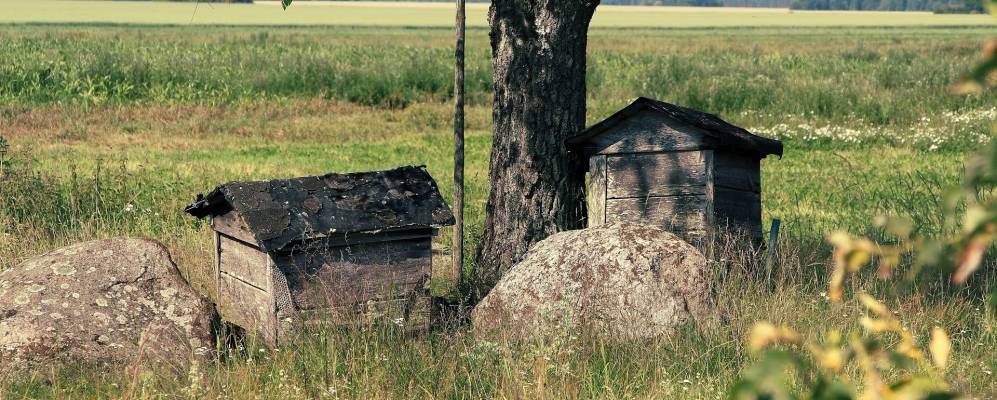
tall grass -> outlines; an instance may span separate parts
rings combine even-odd
[[[0,377],[0,391],[8,398],[37,397],[134,397],[253,398],[257,397],[314,398],[720,398],[754,358],[743,346],[743,335],[754,320],[766,319],[798,327],[807,335],[819,335],[828,324],[860,330],[850,322],[862,307],[856,303],[833,308],[823,299],[829,247],[822,240],[826,227],[804,224],[790,216],[787,232],[783,232],[771,275],[764,271],[764,255],[722,238],[707,252],[714,275],[714,292],[726,322],[703,331],[687,325],[670,338],[637,342],[621,342],[591,337],[580,331],[566,331],[552,341],[519,343],[476,339],[461,325],[413,338],[385,326],[360,324],[350,328],[308,330],[289,344],[271,350],[250,342],[215,361],[203,361],[191,370],[128,373],[115,365],[94,371],[91,366],[72,365],[41,373]],[[183,198],[175,193],[190,193],[197,184],[119,162],[99,162],[67,176],[45,170],[21,153],[12,153],[0,192],[0,218],[7,239],[0,248],[1,269],[23,256],[71,241],[123,234],[149,236],[165,239],[187,277],[200,289],[211,292],[210,276],[204,276],[211,259],[206,226],[180,214]],[[980,289],[995,284],[991,273],[978,276],[968,289],[951,289],[943,279],[897,290],[870,277],[860,280],[849,290],[865,290],[889,301],[909,328],[916,332],[927,332],[933,324],[947,327],[957,346],[949,375],[960,390],[978,394],[997,393],[990,375],[997,367],[989,352],[997,343],[996,323],[981,312]],[[934,183],[901,183],[919,179],[905,174],[885,181],[899,185],[894,193],[866,190],[832,194],[830,202],[849,209],[838,213],[863,212],[859,207],[895,198],[886,208],[906,204],[919,211],[914,220],[925,229],[937,229]],[[884,180],[877,176],[853,172],[845,177],[844,186]],[[985,269],[994,270],[995,260],[988,260]]]
[[[214,104],[263,100],[280,102],[290,98],[322,97],[358,104],[397,108],[420,102],[446,102],[452,91],[449,33],[433,30],[348,28],[315,29],[217,28],[116,28],[0,26],[0,53],[6,61],[0,66],[0,103],[25,106],[49,103],[89,105],[188,102]],[[728,31],[698,30],[596,30],[592,33],[589,58],[590,116],[602,117],[638,95],[654,97],[740,119],[741,124],[770,126],[789,121],[857,126],[857,121],[874,126],[911,126],[925,116],[993,107],[993,96],[950,96],[947,87],[976,60],[979,42],[988,36],[985,29],[935,30],[928,28],[791,30],[739,28]],[[467,81],[470,104],[486,105],[491,95],[490,54],[484,30],[472,30],[467,55]]]
[[[273,351],[250,345],[190,371],[130,374],[118,367],[71,366],[37,374],[0,377],[0,398],[79,397],[491,398],[719,398],[753,357],[741,345],[746,328],[759,318],[787,324],[815,336],[831,324],[851,330],[859,305],[830,306],[822,299],[829,250],[822,237],[839,227],[874,236],[880,233],[868,223],[881,211],[899,209],[913,217],[920,232],[940,233],[938,200],[945,187],[959,181],[964,155],[976,145],[976,135],[989,130],[988,113],[972,113],[993,106],[993,96],[962,97],[946,94],[948,82],[973,61],[981,30],[883,29],[738,29],[730,30],[594,30],[590,46],[590,122],[605,116],[640,94],[720,113],[733,122],[786,135],[786,157],[762,162],[764,219],[781,218],[784,228],[770,281],[763,272],[764,256],[721,241],[708,255],[716,277],[715,294],[728,322],[703,333],[688,325],[670,339],[628,343],[609,342],[571,331],[556,343],[511,344],[477,340],[461,327],[413,338],[383,327],[308,331],[294,342]],[[210,293],[210,228],[180,211],[193,196],[225,181],[284,177],[425,163],[450,196],[450,34],[444,31],[400,29],[273,29],[7,26],[0,33],[0,135],[8,139],[0,185],[0,270],[28,257],[71,242],[118,235],[148,236],[164,241],[193,286]],[[848,290],[865,289],[890,303],[911,330],[924,333],[937,323],[952,332],[956,350],[948,373],[959,389],[986,397],[995,394],[995,322],[984,315],[978,288],[994,285],[992,274],[981,274],[968,289],[954,290],[940,280],[895,291],[867,276]],[[490,135],[488,51],[484,31],[473,31],[468,54],[468,219],[473,240],[483,219]],[[939,147],[901,141],[919,134],[928,137],[947,126],[970,126]],[[802,135],[800,125],[834,128],[829,135]],[[879,134],[858,139],[837,128]],[[433,246],[446,249],[445,231]]]
[[[684,326],[669,338],[641,341],[621,341],[591,336],[582,331],[564,331],[544,342],[520,342],[475,338],[462,325],[449,326],[421,336],[409,336],[389,326],[361,323],[346,328],[308,328],[286,345],[271,349],[249,342],[227,350],[220,359],[201,359],[186,370],[129,370],[119,366],[70,365],[36,373],[0,376],[0,398],[84,397],[89,398],[359,398],[689,398],[722,398],[753,358],[743,345],[743,336],[754,320],[766,319],[800,328],[805,335],[820,335],[827,326],[842,326],[848,332],[861,329],[851,316],[862,311],[860,304],[830,306],[824,299],[826,264],[830,250],[816,232],[795,231],[782,237],[770,280],[764,272],[764,256],[734,241],[719,237],[708,252],[716,297],[725,322],[711,327]],[[135,234],[174,237],[173,249],[192,258],[209,259],[208,249],[197,249],[196,241],[209,242],[198,225],[173,220],[174,215],[137,214],[101,200],[142,192],[148,178],[103,167],[76,179],[88,184],[73,186],[22,163],[0,189],[4,221],[13,221],[15,234],[49,243],[95,235]],[[984,395],[997,393],[997,387],[990,375],[995,367],[991,351],[997,344],[997,323],[979,311],[978,290],[994,283],[992,274],[982,274],[966,289],[954,290],[943,280],[899,290],[867,276],[848,289],[865,290],[887,300],[912,332],[926,332],[934,325],[945,326],[953,335],[956,350],[947,373],[960,391]],[[151,192],[165,193],[166,187],[150,187]],[[156,233],[155,225],[176,230]],[[993,270],[996,261],[988,259],[986,269]],[[180,261],[190,275],[191,263]]]

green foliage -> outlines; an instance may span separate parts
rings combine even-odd
[[[769,283],[754,273],[764,261],[749,250],[718,247],[710,259],[719,307],[727,311],[729,322],[704,333],[684,326],[672,338],[638,343],[614,343],[585,337],[557,346],[512,346],[475,340],[466,329],[413,338],[391,330],[317,330],[274,352],[254,347],[180,373],[130,375],[113,366],[96,370],[74,366],[34,375],[0,377],[0,398],[124,398],[127,388],[135,387],[135,398],[722,398],[757,356],[741,340],[755,320],[796,327],[796,336],[825,338],[826,326],[840,326],[844,337],[863,330],[859,317],[866,314],[860,302],[833,305],[824,300],[831,249],[823,234],[833,228],[887,238],[871,221],[884,210],[913,210],[912,235],[940,233],[943,188],[958,183],[975,136],[988,131],[989,116],[972,114],[993,104],[992,95],[948,96],[948,84],[976,61],[976,43],[991,31],[972,29],[743,29],[594,31],[591,39],[589,123],[606,116],[642,93],[720,113],[727,120],[750,128],[810,124],[799,131],[840,130],[813,140],[802,136],[786,138],[787,156],[763,161],[764,216],[782,218],[784,226],[773,277]],[[31,70],[52,59],[58,70],[140,71],[142,56],[153,95],[95,96],[98,102],[71,93],[15,95],[0,89],[0,125],[10,143],[17,177],[0,183],[0,268],[71,242],[117,235],[149,236],[165,243],[193,285],[210,292],[211,228],[181,212],[194,195],[227,181],[358,171],[425,162],[448,197],[452,155],[451,106],[446,89],[397,90],[422,74],[422,82],[450,81],[450,30],[323,28],[0,27],[0,54],[16,63],[0,64],[0,71]],[[954,298],[949,282],[930,282],[914,292],[898,290],[868,274],[854,276],[845,292],[856,288],[875,295],[901,313],[897,318],[915,334],[931,332],[936,324],[952,332],[953,351],[946,372],[961,393],[997,392],[994,323],[975,310],[986,306],[976,295]],[[468,111],[467,162],[469,236],[480,235],[486,195],[491,134],[486,32],[472,30],[470,47],[478,76]],[[811,352],[801,351],[781,371],[793,394],[840,393],[843,384],[862,380],[861,370],[847,369],[842,379],[830,380],[813,363]],[[900,141],[921,135],[940,138],[945,125],[958,125],[938,114],[950,112],[973,125],[933,151],[927,145]],[[337,93],[312,88],[313,82],[334,82],[301,75],[353,70],[351,79],[335,78]],[[354,84],[383,91],[379,99],[407,99],[354,102],[341,93],[359,93],[351,79],[371,78]],[[850,141],[846,131],[892,130],[875,140]],[[439,62],[421,71],[396,77],[410,67],[404,60]],[[91,67],[86,47],[115,61]],[[189,78],[195,88],[184,89],[181,79],[155,80],[173,73]],[[441,231],[434,248],[446,250],[449,234]],[[171,61],[158,53],[177,56],[177,70],[169,71]],[[437,294],[446,294],[447,282],[434,282]],[[886,346],[899,339],[889,332]]]
[[[937,150],[975,148],[989,128],[989,114],[995,112],[992,96],[946,96],[948,85],[977,59],[978,48],[972,42],[988,31],[969,28],[937,36],[934,30],[919,31],[913,40],[891,29],[847,30],[743,29],[728,33],[709,31],[594,31],[590,38],[589,75],[589,121],[604,117],[637,96],[648,96],[709,111],[760,133],[807,147],[836,148],[881,143]],[[452,92],[451,37],[446,31],[363,28],[252,30],[221,28],[143,28],[19,27],[0,29],[6,40],[0,41],[0,54],[9,62],[0,67],[0,103],[24,107],[65,104],[88,107],[139,104],[237,104],[256,101],[284,101],[319,97],[398,110],[416,103],[447,103]],[[487,106],[491,98],[490,54],[485,31],[469,31],[467,78],[469,106]],[[822,78],[847,74],[851,78],[845,81]]]
[[[815,10],[875,10],[898,11],[934,11],[940,13],[980,13],[986,11],[980,0],[960,0],[956,1],[948,0],[794,0],[790,8],[794,9]]]
[[[749,336],[749,343],[755,351],[767,350],[759,365],[745,372],[741,381],[732,388],[732,398],[759,399],[785,399],[796,398],[789,382],[780,378],[786,369],[795,370],[805,377],[810,369],[820,369],[818,382],[803,382],[800,386],[814,388],[807,398],[856,398],[852,393],[862,389],[861,399],[954,399],[963,397],[946,382],[944,371],[948,365],[953,345],[948,333],[938,325],[933,329],[927,349],[930,354],[930,364],[913,331],[904,326],[887,306],[865,293],[858,293],[858,300],[867,310],[860,320],[864,334],[851,333],[847,346],[843,346],[837,328],[829,330],[827,344],[820,345],[804,340],[793,330],[766,322],[757,323]],[[828,291],[830,303],[842,304],[847,279],[857,274],[878,258],[878,277],[888,279],[906,258],[916,259],[907,272],[907,281],[915,281],[927,267],[949,271],[951,282],[961,285],[984,264],[985,253],[992,248],[997,235],[997,143],[993,143],[968,161],[962,185],[950,191],[943,201],[947,236],[913,236],[913,222],[902,218],[882,218],[877,222],[885,232],[894,238],[891,244],[880,245],[867,238],[851,236],[841,231],[831,234],[828,241],[835,247]],[[997,68],[997,41],[989,41],[984,51],[984,60],[956,90],[964,92],[980,92],[988,90],[990,73]],[[770,348],[784,344],[799,346],[809,352],[817,368],[813,368],[793,352]],[[863,385],[848,383],[844,370],[847,365],[862,371]],[[997,286],[990,285],[991,308],[983,313],[997,315]]]
[[[790,389],[790,382],[793,381],[791,374],[804,365],[803,360],[794,352],[774,350],[764,354],[757,363],[746,369],[743,373],[743,379],[732,386],[730,398],[734,400],[761,399],[788,399],[795,398]]]
[[[61,179],[39,170],[37,164],[25,158],[17,159],[10,154],[1,175],[4,184],[0,186],[0,233],[13,238],[28,237],[32,240],[61,242],[99,231],[114,235],[129,235],[139,232],[149,235],[160,235],[179,228],[188,228],[196,223],[173,213],[155,216],[165,220],[157,221],[141,217],[141,213],[155,213],[151,210],[139,208],[134,205],[172,201],[172,193],[176,191],[176,183],[161,181],[144,182],[138,178],[144,171],[129,170],[123,163],[115,165],[98,160],[91,170],[80,173],[74,165],[68,179]]]

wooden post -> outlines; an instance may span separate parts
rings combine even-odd
[[[771,277],[773,258],[775,255],[780,225],[781,223],[780,219],[773,219],[770,230],[766,260],[766,282],[767,284],[771,282]]]
[[[4,164],[9,145],[4,137],[0,136],[0,177],[5,176],[5,168]]]
[[[462,283],[464,243],[464,226],[463,222],[464,200],[464,93],[465,89],[464,76],[465,20],[465,0],[457,0],[456,21],[455,77],[454,96],[455,100],[454,117],[454,136],[455,142],[454,165],[454,203],[453,207],[455,222],[453,233],[453,244],[452,248],[453,272],[458,284]]]

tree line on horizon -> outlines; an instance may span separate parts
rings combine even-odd
[[[666,6],[751,7],[784,8],[807,10],[869,10],[892,11],[929,11],[941,13],[981,13],[986,11],[982,0],[602,0],[601,4],[614,5],[662,5]],[[471,0],[473,1],[488,2],[488,0]]]
[[[981,0],[794,0],[789,8],[805,10],[868,10],[891,11],[931,11],[937,13],[985,13],[985,6]]]
[[[982,13],[986,11],[982,0],[602,0],[601,4],[610,5],[657,5],[661,6],[738,7],[787,8],[802,10],[867,10],[890,11],[929,11],[937,13]],[[209,3],[252,3],[254,0],[168,0],[172,1],[197,1]],[[402,0],[417,2],[446,2],[449,0]],[[487,3],[491,0],[466,0],[475,3]],[[365,0],[369,1],[399,1],[397,0]]]

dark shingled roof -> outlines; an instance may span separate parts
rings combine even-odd
[[[578,135],[568,138],[565,142],[572,147],[580,147],[605,131],[637,113],[646,109],[658,112],[678,121],[700,128],[707,132],[710,136],[718,141],[718,147],[743,152],[754,153],[763,157],[769,154],[774,154],[781,157],[783,152],[783,144],[779,141],[755,135],[742,128],[730,124],[715,115],[684,107],[644,97],[640,97],[631,104],[604,120],[583,131]]]
[[[437,185],[424,166],[405,166],[393,170],[344,174],[332,173],[321,176],[253,182],[233,182],[220,186],[207,195],[198,195],[197,201],[186,208],[186,212],[196,217],[219,215],[234,209],[264,251],[277,251],[295,241],[345,233],[372,232],[405,228],[420,228],[439,227],[454,224],[454,217],[439,192]]]

